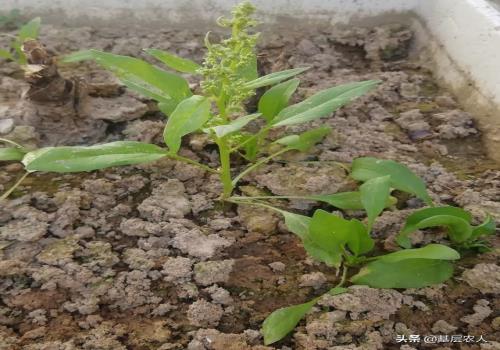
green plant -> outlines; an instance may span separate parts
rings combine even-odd
[[[257,203],[252,198],[238,197],[237,202],[257,205],[277,211],[283,215],[288,229],[300,237],[306,251],[315,260],[342,271],[340,282],[327,293],[333,295],[349,292],[343,285],[348,281],[354,284],[367,285],[374,288],[419,288],[444,282],[453,275],[452,261],[459,259],[461,255],[455,250],[443,244],[429,244],[420,248],[404,249],[383,255],[367,256],[373,249],[375,243],[370,234],[373,223],[390,201],[392,188],[414,194],[432,206],[432,201],[427,192],[423,181],[405,166],[396,162],[367,157],[354,160],[351,173],[352,177],[364,182],[360,187],[359,192],[348,192],[349,203],[353,204],[350,208],[362,208],[367,212],[366,224],[356,219],[349,220],[322,210],[316,210],[312,218],[284,211],[261,202]],[[492,234],[495,230],[495,224],[489,216],[482,225],[474,227],[470,226],[471,215],[462,209],[453,207],[431,207],[417,211],[408,217],[406,223],[399,236],[400,240],[408,239],[407,235],[415,230],[435,226],[447,226],[452,243],[468,243],[460,247],[470,248],[478,245],[477,238],[485,234]],[[268,316],[263,324],[262,331],[266,345],[276,342],[286,336],[322,296],[319,296],[306,303],[278,309]],[[355,268],[359,271],[347,279],[350,268]],[[346,194],[340,193],[336,196],[340,198]],[[481,247],[486,246],[481,241]]]
[[[12,40],[10,50],[4,49],[0,49],[0,58],[8,59],[16,62],[21,65],[25,65],[27,62],[26,56],[22,50],[22,46],[25,41],[31,39],[37,39],[39,31],[41,20],[38,16],[22,26],[19,31],[16,37]]]
[[[249,32],[257,23],[251,18],[255,8],[245,1],[234,9],[232,19],[219,19],[218,23],[223,27],[231,28],[232,36],[217,43],[212,43],[207,35],[205,39],[207,53],[202,65],[160,50],[150,49],[145,51],[171,69],[202,76],[201,87],[203,95],[193,94],[184,78],[139,59],[92,50],[81,51],[66,57],[63,61],[70,62],[91,59],[113,72],[129,88],[157,101],[160,109],[168,118],[164,131],[164,140],[167,148],[127,141],[86,147],[47,147],[21,155],[18,148],[16,153],[28,172],[39,171],[68,172],[89,171],[119,165],[140,163],[166,157],[188,162],[218,175],[223,185],[222,199],[229,199],[237,183],[249,173],[275,157],[292,150],[306,151],[327,136],[329,128],[323,127],[308,131],[300,135],[290,135],[270,143],[265,138],[271,129],[310,121],[327,116],[340,107],[374,88],[379,82],[373,80],[346,84],[321,91],[299,103],[288,105],[289,99],[298,86],[299,80],[294,77],[308,68],[295,68],[258,77],[255,47],[259,35]],[[182,139],[186,135],[199,131],[206,133],[219,148],[220,166],[217,170],[179,155]],[[271,86],[260,99],[257,113],[245,114],[244,102],[255,93],[256,89]],[[230,160],[238,158],[248,161],[248,166],[240,173],[234,176]],[[257,133],[252,133],[244,129],[248,124],[258,119],[264,124]]]
[[[283,215],[286,227],[302,240],[305,249],[314,259],[342,272],[340,282],[328,292],[336,295],[349,291],[343,286],[347,281],[379,288],[417,288],[445,281],[453,275],[452,261],[460,258],[459,252],[442,244],[431,244],[424,247],[410,249],[407,236],[415,229],[443,225],[448,227],[452,241],[466,243],[463,247],[472,247],[478,244],[477,237],[495,231],[491,218],[478,227],[470,227],[470,214],[444,213],[434,206],[423,181],[407,167],[394,161],[365,157],[354,160],[351,169],[351,178],[363,182],[358,191],[321,195],[244,197],[233,193],[237,185],[246,175],[272,159],[290,151],[305,152],[323,139],[331,130],[325,126],[294,135],[289,135],[271,142],[267,140],[269,131],[274,128],[303,123],[328,116],[338,108],[376,87],[378,81],[371,80],[346,84],[321,91],[296,104],[289,105],[290,98],[297,88],[300,81],[295,77],[308,68],[295,68],[258,77],[255,47],[258,36],[249,30],[257,24],[251,17],[255,8],[245,2],[234,8],[232,19],[219,19],[219,25],[231,28],[232,36],[217,43],[212,43],[206,35],[207,54],[202,65],[161,50],[149,49],[145,51],[171,69],[200,76],[203,95],[193,94],[184,78],[139,59],[92,50],[78,52],[65,58],[66,63],[91,59],[113,72],[129,88],[158,102],[159,108],[168,118],[163,135],[167,148],[133,141],[121,141],[85,147],[47,147],[32,151],[25,150],[21,145],[2,139],[10,147],[0,148],[0,160],[17,160],[23,163],[27,172],[43,171],[59,173],[89,171],[116,166],[144,163],[166,157],[186,162],[218,175],[223,186],[220,200],[241,205],[254,205],[273,210]],[[372,227],[383,210],[396,204],[397,199],[390,194],[393,189],[413,194],[431,207],[425,215],[410,216],[399,238],[405,249],[384,255],[371,256],[375,243],[371,236]],[[266,345],[277,341],[289,333],[317,301],[318,297],[307,303],[277,310],[270,315],[262,325]],[[318,209],[312,217],[292,213],[268,204],[266,199],[286,199],[304,199],[322,202],[343,210],[365,210],[367,214],[366,224],[356,219],[346,219]],[[216,169],[202,163],[179,155],[183,137],[198,131],[206,133],[219,148],[220,166]],[[271,86],[260,98],[257,113],[246,114],[244,104],[259,88]],[[237,158],[249,164],[236,176],[231,162]],[[258,119],[262,125],[258,132],[252,133],[245,127]],[[360,268],[359,272],[348,279],[349,268]],[[8,196],[23,179],[25,175],[3,197]]]
[[[470,213],[460,208],[449,206],[425,208],[415,212],[407,218],[405,225],[397,237],[397,241],[403,248],[411,248],[411,242],[408,235],[417,230],[433,227],[443,226],[447,228],[449,239],[459,248],[464,249],[477,248],[481,251],[489,250],[487,246],[481,238],[483,236],[494,234],[496,227],[492,217],[488,215],[483,223],[477,226],[471,225],[472,217]]]

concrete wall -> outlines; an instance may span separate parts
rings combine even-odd
[[[201,21],[213,20],[232,8],[240,0],[0,0],[0,10],[19,8],[28,13],[41,13],[53,21],[65,21],[69,24],[98,23],[103,21],[119,23],[125,21],[146,24],[157,23],[182,22],[195,23]],[[373,17],[391,13],[396,14],[407,12],[414,9],[419,0],[252,0],[262,14],[269,19],[285,16],[312,19],[325,19],[337,23],[348,23],[357,19]]]
[[[481,128],[485,133],[485,141],[492,157],[500,161],[500,13],[498,9],[500,0],[288,0],[251,0],[260,10],[259,16],[266,22],[297,26],[304,26],[321,23],[340,25],[355,24],[369,25],[389,21],[402,21],[412,23],[417,34],[416,47],[419,53],[424,56],[440,82],[455,93],[463,105],[477,116]],[[42,14],[44,22],[63,23],[67,25],[79,25],[164,26],[176,25],[199,26],[210,23],[222,13],[227,12],[239,0],[0,0],[0,11],[19,7],[26,14]],[[412,21],[408,16],[409,12],[414,14]]]
[[[424,27],[414,26],[418,34],[417,45],[427,57],[432,66],[434,73],[440,82],[453,90],[462,104],[476,116],[480,126],[485,134],[485,143],[492,157],[500,162],[500,13],[491,2],[483,0],[420,0],[415,10]]]

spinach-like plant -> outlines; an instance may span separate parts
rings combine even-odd
[[[136,58],[111,54],[95,50],[81,51],[66,57],[66,63],[91,59],[112,72],[129,88],[158,102],[158,107],[168,118],[163,135],[167,148],[134,141],[121,141],[91,146],[46,147],[30,152],[12,141],[0,139],[10,147],[0,148],[0,160],[17,160],[23,163],[27,172],[3,197],[7,197],[29,172],[42,171],[63,173],[89,171],[117,166],[137,164],[157,160],[164,157],[186,162],[218,175],[223,186],[220,199],[240,205],[252,205],[267,208],[282,214],[287,228],[301,239],[305,249],[312,258],[342,272],[340,282],[328,292],[333,295],[348,292],[344,285],[348,281],[377,288],[417,288],[443,282],[453,275],[452,261],[460,258],[459,252],[442,244],[432,244],[411,250],[408,235],[415,230],[435,226],[447,226],[452,241],[471,248],[481,243],[476,238],[496,230],[491,217],[480,226],[472,227],[470,214],[458,208],[434,207],[423,181],[407,167],[394,161],[366,157],[355,159],[352,164],[351,178],[363,182],[358,191],[321,195],[244,197],[233,194],[236,185],[248,174],[272,159],[292,150],[305,152],[323,139],[331,130],[325,126],[294,135],[289,135],[269,143],[267,137],[271,129],[307,122],[331,115],[335,110],[376,87],[378,81],[371,80],[346,84],[321,91],[296,104],[288,104],[300,82],[295,77],[308,68],[295,68],[258,77],[255,49],[258,35],[250,32],[256,23],[252,16],[255,7],[245,2],[234,8],[232,19],[221,19],[217,22],[223,27],[231,28],[232,36],[217,43],[212,43],[208,34],[205,39],[207,53],[202,65],[158,49],[145,50],[172,70],[201,76],[201,94],[193,94],[188,83],[183,77]],[[430,206],[410,216],[397,241],[406,249],[383,255],[370,256],[375,245],[370,233],[377,218],[385,208],[393,206],[398,200],[390,194],[393,189],[411,193]],[[278,341],[291,331],[317,301],[318,297],[309,302],[277,310],[266,319],[263,325],[264,342],[268,344]],[[265,200],[279,198],[315,200],[343,210],[365,210],[367,215],[365,223],[356,219],[346,219],[318,209],[312,217],[292,213],[268,204]],[[202,131],[218,146],[220,167],[214,168],[179,154],[184,135]],[[256,113],[246,114],[244,104],[259,88],[270,87],[260,98]],[[237,176],[230,162],[237,157],[246,160],[248,164]],[[262,126],[256,133],[248,132],[247,124],[259,120]],[[349,268],[361,268],[356,274],[348,279]]]
[[[367,285],[374,288],[419,288],[444,282],[453,275],[452,261],[459,259],[460,255],[456,250],[441,244],[429,244],[423,247],[411,249],[404,249],[383,255],[367,256],[373,250],[374,242],[370,235],[372,224],[390,202],[392,188],[414,194],[432,207],[420,210],[409,216],[404,227],[399,236],[400,241],[408,239],[407,235],[415,230],[435,226],[448,226],[452,242],[469,243],[463,247],[470,248],[477,245],[476,239],[483,234],[492,234],[495,230],[495,224],[490,216],[482,225],[474,227],[470,226],[471,214],[461,209],[453,207],[434,207],[423,181],[407,167],[394,161],[366,157],[353,160],[351,176],[355,179],[365,181],[360,187],[358,192],[337,193],[336,198],[349,197],[350,208],[363,208],[367,213],[366,224],[356,219],[349,220],[322,210],[316,210],[312,218],[284,211],[262,203],[249,202],[248,204],[258,205],[275,210],[283,214],[287,228],[301,238],[304,248],[313,259],[336,269],[342,269],[340,282],[326,293],[333,295],[349,292],[344,286],[347,280],[349,268],[359,268],[358,272],[348,279],[354,284]],[[269,315],[263,323],[262,331],[266,345],[276,342],[288,334],[321,297],[319,296],[306,303],[278,309]],[[244,202],[246,197],[238,197]],[[352,193],[356,193],[354,202]],[[311,200],[315,197],[304,197]]]
[[[26,57],[22,49],[22,46],[25,41],[31,39],[37,39],[38,37],[41,20],[40,17],[36,17],[22,26],[19,31],[16,37],[14,37],[10,45],[10,49],[0,49],[0,58],[11,60],[16,62],[20,65],[25,65],[27,61]]]
[[[378,81],[371,80],[351,83],[323,90],[296,104],[288,105],[292,95],[298,87],[299,81],[295,76],[303,72],[308,68],[295,68],[258,77],[255,47],[259,34],[250,33],[256,22],[252,17],[254,6],[245,2],[235,7],[232,19],[219,19],[218,24],[231,30],[231,36],[217,43],[212,43],[208,34],[205,39],[207,53],[202,64],[156,49],[144,50],[169,68],[181,72],[201,76],[201,94],[193,94],[188,83],[183,77],[136,58],[112,54],[95,50],[86,50],[67,56],[63,61],[72,62],[91,59],[113,72],[126,86],[158,102],[158,107],[168,118],[163,135],[167,148],[131,141],[121,141],[87,147],[47,147],[23,154],[23,149],[6,150],[8,159],[16,158],[22,162],[28,172],[40,171],[69,172],[90,171],[115,166],[142,163],[166,157],[190,163],[218,175],[223,185],[222,199],[226,200],[230,198],[237,183],[248,174],[272,159],[292,150],[306,151],[324,138],[330,130],[325,126],[296,135],[289,135],[274,142],[274,151],[269,152],[269,143],[266,138],[271,129],[307,122],[330,115],[342,106],[376,87]],[[179,155],[183,136],[200,131],[205,133],[219,148],[220,166],[216,169]],[[246,114],[244,104],[259,88],[271,86],[260,99],[256,113]],[[239,156],[249,163],[239,174],[235,174],[230,161]],[[250,123],[259,119],[263,126],[253,134],[245,128]]]

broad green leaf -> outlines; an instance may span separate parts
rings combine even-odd
[[[22,161],[27,171],[37,171],[58,172],[60,173],[90,171],[110,167],[143,163],[153,161],[162,158],[167,154],[165,150],[155,145],[132,141],[119,141],[115,142],[85,147],[73,146],[75,147],[48,147],[29,152],[25,155]]]
[[[374,240],[370,236],[369,230],[360,221],[352,218],[349,222],[350,222],[351,229],[351,233],[347,242],[349,249],[353,252],[355,256],[365,254],[372,250],[374,246]]]
[[[213,132],[220,138],[240,130],[244,127],[250,122],[254,120],[260,116],[260,113],[256,113],[238,118],[232,121],[228,124],[216,126],[204,129],[203,131],[208,133]]]
[[[333,252],[342,251],[345,243],[353,253],[357,256],[365,253],[373,249],[374,243],[366,228],[360,221],[355,219],[347,220],[323,210],[316,210],[311,221],[309,229],[309,238],[313,239],[319,247],[324,248]]]
[[[454,216],[448,215],[437,215],[428,218],[421,221],[417,224],[417,229],[421,229],[438,226],[443,226],[447,227],[449,236],[452,241],[460,243],[465,241],[471,237],[472,233],[472,228],[470,224],[462,218]]]
[[[342,192],[333,194],[325,195],[316,195],[306,196],[305,199],[309,199],[324,202],[329,204],[337,208],[345,210],[359,210],[364,209],[363,205],[361,201],[361,196],[360,192],[356,191],[350,192]],[[397,199],[391,196],[387,199],[385,207],[391,207],[397,203]]]
[[[144,51],[157,59],[163,63],[167,66],[178,71],[186,73],[196,74],[198,69],[201,68],[198,64],[188,59],[183,58],[162,50],[156,49],[145,49]]]
[[[2,49],[0,49],[0,58],[8,59],[13,60],[14,60],[14,58],[10,52],[6,50]]]
[[[297,235],[299,238],[304,239],[308,236],[309,232],[309,227],[311,218],[303,215],[297,214],[279,209],[276,208],[276,210],[284,216],[284,221],[286,226],[289,231]]]
[[[317,143],[323,140],[324,137],[332,131],[329,127],[320,127],[315,129],[309,130],[299,135],[289,135],[279,139],[274,142],[286,146],[290,149],[297,150],[303,152],[307,151]]]
[[[138,92],[163,104],[162,111],[169,115],[181,101],[192,95],[186,80],[179,76],[161,69],[142,60],[136,58],[108,53],[95,50],[85,50],[66,56],[62,62],[74,62],[84,60],[93,59],[107,69],[111,71],[127,86],[131,89]]]
[[[245,84],[245,87],[249,89],[255,89],[266,86],[272,85],[288,79],[305,71],[310,68],[296,68],[277,72],[271,73],[267,75],[260,77]]]
[[[300,82],[300,79],[292,79],[281,83],[274,86],[265,92],[260,99],[258,105],[258,111],[261,113],[268,123],[284,108],[288,105],[289,100],[293,94],[296,90]]]
[[[277,117],[273,119],[272,124],[277,127],[307,122],[329,115],[339,108],[351,101],[363,95],[378,85],[379,81],[371,80],[342,85],[330,88],[319,92],[299,103],[287,107],[280,112]]]
[[[18,161],[22,160],[26,152],[24,152],[20,149],[16,147],[7,147],[5,148],[0,148],[0,161]]]
[[[210,117],[210,102],[207,98],[198,95],[194,95],[182,101],[172,113],[168,119],[164,132],[164,138],[165,142],[169,148],[169,152],[175,154],[179,151],[181,144],[182,137],[201,128]]]
[[[337,216],[322,210],[316,210],[310,222],[309,229],[309,234],[304,241],[304,247],[313,258],[317,260],[325,263],[329,266],[339,267],[342,261],[343,247],[347,242],[349,233],[350,226],[348,221]]]
[[[453,249],[447,246],[439,244],[429,244],[421,248],[409,249],[405,249],[377,257],[379,261],[381,261],[394,263],[409,259],[422,259],[445,260],[456,260],[460,258],[459,253]]]
[[[22,46],[22,44],[25,40],[30,39],[37,39],[39,34],[39,30],[41,22],[41,18],[40,17],[36,17],[31,20],[21,27],[18,34],[18,39]]]
[[[453,264],[446,260],[424,259],[408,259],[396,262],[388,262],[381,260],[377,260],[366,265],[354,276],[349,281],[356,284],[367,285],[374,288],[421,288],[444,282],[453,275]]]
[[[351,176],[358,181],[366,181],[378,177],[389,175],[391,176],[391,187],[410,193],[415,195],[426,203],[432,206],[432,200],[427,192],[425,184],[421,178],[420,178],[407,167],[397,162],[390,160],[383,160],[370,157],[362,157],[354,160],[352,164],[352,171]]]
[[[473,227],[472,235],[471,235],[470,239],[476,239],[481,236],[486,235],[490,235],[496,232],[496,225],[491,215],[488,215],[484,222],[481,224],[475,227]]]
[[[418,224],[422,221],[428,218],[439,215],[444,215],[455,216],[464,220],[470,222],[472,218],[471,214],[464,210],[460,208],[451,206],[445,206],[441,207],[434,207],[421,209],[411,214],[406,220],[404,227],[398,235],[396,239],[398,244],[405,248],[411,248],[411,242],[409,238],[409,234],[419,229],[417,228]]]
[[[264,338],[264,344],[267,345],[271,344],[280,340],[290,333],[304,316],[314,305],[318,299],[316,298],[309,302],[279,309],[271,313],[265,320],[263,324],[262,331]]]
[[[381,214],[385,207],[390,194],[390,182],[391,180],[389,175],[385,176],[374,178],[367,181],[362,185],[360,187],[361,201],[365,210],[366,210],[368,219],[368,229],[370,232],[376,218]]]

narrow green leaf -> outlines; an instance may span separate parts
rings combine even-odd
[[[164,139],[171,153],[176,154],[180,149],[182,137],[201,128],[210,117],[210,102],[207,98],[198,95],[194,95],[181,102],[171,114],[164,130]]]
[[[390,160],[383,160],[370,157],[356,158],[352,164],[352,171],[351,176],[358,181],[366,181],[378,177],[390,175],[391,179],[391,187],[410,193],[415,195],[429,205],[432,205],[432,200],[427,192],[425,184],[421,178],[420,178],[407,167],[397,162]]]
[[[162,50],[156,49],[145,49],[144,51],[157,59],[162,62],[167,66],[178,71],[186,73],[196,74],[198,69],[202,67],[191,60],[183,58]]]
[[[460,258],[459,253],[453,249],[447,246],[439,244],[430,244],[421,248],[409,249],[405,249],[401,250],[378,257],[378,260],[392,263],[399,262],[403,260],[412,259],[423,259],[446,260],[456,260]]]
[[[264,338],[264,344],[267,345],[271,344],[280,340],[290,333],[304,316],[314,305],[317,301],[317,298],[306,303],[283,308],[278,309],[269,315],[265,320],[263,324],[262,331]]]
[[[421,209],[413,213],[407,218],[404,226],[401,231],[396,238],[396,242],[401,246],[405,248],[411,248],[411,242],[409,238],[410,234],[418,229],[418,224],[422,221],[431,217],[441,215],[456,216],[454,217],[460,218],[469,223],[472,219],[471,214],[464,210],[460,208],[451,206],[445,206],[441,207],[433,207]]]
[[[348,292],[349,290],[348,288],[340,287],[334,287],[328,291],[328,294],[333,295],[333,296],[343,294]]]
[[[220,138],[240,130],[244,127],[250,122],[256,119],[260,116],[260,113],[256,113],[238,118],[232,121],[228,124],[215,126],[202,130],[207,133],[213,132]]]
[[[18,39],[21,45],[25,40],[30,39],[37,39],[39,34],[39,30],[41,22],[41,18],[40,17],[36,17],[31,20],[21,27],[18,34]]]
[[[350,279],[352,283],[366,285],[375,288],[421,288],[441,283],[449,279],[453,274],[453,265],[448,261],[442,260],[420,259],[408,259],[395,263],[378,260],[370,263],[365,266],[354,276]]]
[[[359,82],[351,83],[330,88],[319,92],[299,103],[285,108],[278,115],[272,122],[275,127],[297,124],[310,121],[327,116],[339,108],[351,101],[363,95],[378,85],[379,81],[370,80]]]
[[[479,238],[481,236],[494,234],[496,230],[496,224],[491,215],[488,215],[484,222],[481,224],[473,228],[472,234],[470,238],[471,240]]]
[[[447,227],[449,236],[452,241],[460,243],[465,241],[471,237],[472,233],[472,227],[468,222],[461,218],[456,216],[446,215],[437,215],[425,219],[421,221],[416,225],[417,229],[421,229],[438,226],[443,226]]]
[[[162,111],[169,115],[181,101],[192,95],[187,81],[183,78],[177,75],[163,70],[142,60],[136,58],[108,53],[95,50],[85,50],[66,56],[62,62],[74,62],[84,60],[93,59],[105,68],[113,72],[127,87],[159,102],[164,104]]]
[[[0,49],[0,58],[8,59],[10,60],[14,60],[14,58],[10,52],[6,50],[2,49]]]
[[[275,116],[284,108],[287,106],[290,99],[293,94],[296,90],[300,82],[300,79],[292,79],[281,83],[274,86],[265,92],[260,99],[258,105],[258,111],[261,113],[269,124]]]
[[[288,79],[305,71],[310,68],[293,68],[295,69],[283,70],[285,71],[276,72],[260,77],[245,84],[245,87],[249,89],[255,89],[266,86],[272,85]]]
[[[390,194],[390,186],[391,176],[385,176],[374,178],[367,181],[362,185],[360,187],[361,201],[365,210],[366,210],[368,219],[368,229],[370,232],[376,218],[381,214],[385,207]]]
[[[315,129],[309,130],[299,135],[289,135],[279,139],[274,142],[286,146],[291,149],[296,150],[303,152],[307,151],[317,143],[323,140],[324,137],[332,131],[329,127],[320,127]]]
[[[22,161],[27,171],[41,171],[56,172],[60,173],[90,171],[110,167],[143,163],[153,161],[161,158],[166,155],[166,151],[158,146],[132,141],[120,141],[110,143],[97,145],[86,147],[48,147],[29,152],[25,155]]]
[[[342,192],[333,194],[323,195],[315,195],[307,196],[306,199],[316,200],[327,203],[337,208],[345,210],[359,210],[364,209],[363,205],[361,201],[361,196],[360,192],[356,191],[350,192]],[[385,207],[391,207],[397,203],[397,199],[391,196],[387,199]]]
[[[22,160],[26,152],[24,152],[20,149],[17,147],[7,147],[5,148],[0,148],[0,161],[18,161]]]
[[[283,215],[285,224],[288,230],[293,233],[297,235],[299,238],[304,239],[308,236],[309,232],[309,227],[311,218],[310,217],[297,214],[276,208],[273,208],[278,212]]]
[[[81,61],[86,60],[92,60],[96,58],[97,56],[95,50],[82,50],[80,51],[74,52],[70,54],[66,55],[61,58],[60,62],[65,63],[72,63]]]

